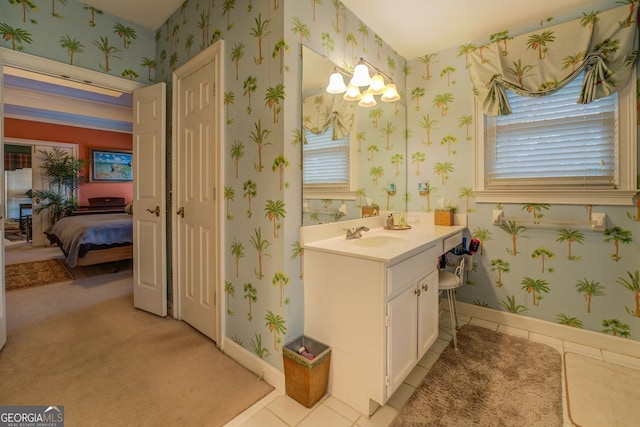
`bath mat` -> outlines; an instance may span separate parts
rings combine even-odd
[[[640,419],[640,391],[637,386],[640,382],[640,370],[627,367],[575,353],[567,352],[564,356],[564,361],[567,385],[567,407],[570,419],[574,425],[584,427],[614,426],[618,427],[631,426],[637,426]]]
[[[422,426],[538,426],[563,426],[562,403],[562,384],[561,375],[562,363],[560,353],[551,347],[522,338],[471,325],[465,325],[458,331],[458,350],[454,349],[452,343],[446,348],[418,387],[394,419],[391,426],[399,427]]]

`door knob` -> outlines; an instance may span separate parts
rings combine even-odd
[[[184,207],[180,207],[176,213],[178,216],[179,214],[181,218],[184,218]]]
[[[158,218],[160,215],[160,207],[158,206],[156,206],[154,210],[147,208],[146,210],[151,213],[155,213],[155,214]]]

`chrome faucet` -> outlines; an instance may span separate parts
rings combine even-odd
[[[369,231],[369,228],[365,226],[361,226],[359,227],[352,229],[354,230],[348,229],[346,229],[347,233],[346,234],[346,239],[348,240],[361,238],[361,232],[364,231]]]

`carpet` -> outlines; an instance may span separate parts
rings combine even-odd
[[[465,325],[458,332],[458,350],[454,349],[452,343],[445,349],[419,386],[393,420],[391,426],[399,427],[422,426],[545,426],[563,426],[561,373],[562,365],[560,353],[549,346],[472,325]]]
[[[45,285],[71,280],[73,280],[73,276],[66,268],[63,261],[56,259],[50,259],[23,263],[5,265],[5,288],[7,291]]]
[[[42,286],[27,292],[7,292],[7,343],[0,353],[0,401],[2,405],[38,405],[44,402],[55,402],[65,408],[65,426],[222,426],[274,389],[259,378],[259,373],[250,372],[216,348],[214,343],[184,322],[168,317],[160,317],[133,308],[132,272],[121,271],[73,281],[73,286]]]
[[[564,356],[564,360],[567,390],[567,407],[570,419],[573,424],[581,427],[602,426],[637,426],[640,419],[640,391],[637,386],[640,382],[640,370],[623,366],[575,353],[567,352]]]
[[[5,231],[5,239],[6,239],[12,242],[18,241],[22,241],[26,240],[26,236],[22,234],[22,232],[18,230],[19,231],[8,232],[10,231]]]

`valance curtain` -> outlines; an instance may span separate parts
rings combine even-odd
[[[4,165],[5,171],[12,171],[17,169],[32,168],[31,153],[17,153],[5,152],[5,160]]]
[[[600,12],[583,13],[581,18],[520,36],[509,37],[507,32],[491,35],[492,43],[478,47],[469,54],[469,73],[474,93],[484,113],[490,115],[510,115],[511,109],[506,94],[506,88],[522,96],[541,96],[552,93],[568,83],[585,70],[580,97],[575,102],[585,104],[610,95],[621,89],[628,80],[635,66],[638,46],[638,1],[627,5]]]
[[[303,127],[309,131],[316,134],[325,132],[329,127],[333,126],[333,131],[332,140],[344,138],[351,130],[355,115],[356,103],[343,100],[342,96],[327,94],[318,94],[320,95],[306,97],[303,101]]]

